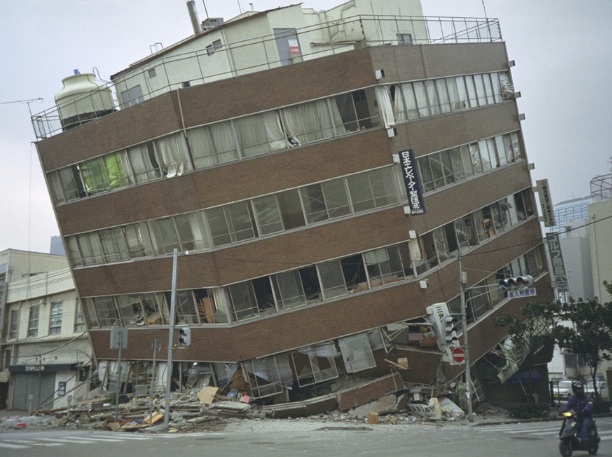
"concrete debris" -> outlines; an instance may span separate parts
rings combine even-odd
[[[165,422],[164,399],[157,396],[150,397],[122,396],[125,402],[116,408],[101,391],[82,402],[71,404],[69,408],[46,411],[36,411],[33,415],[0,417],[0,430],[31,428],[105,429],[119,432],[212,431],[222,431],[233,422],[248,419],[258,421],[276,421],[315,420],[355,426],[367,424],[398,425],[434,421],[449,421],[466,420],[464,411],[446,395],[435,396],[433,386],[424,384],[406,384],[401,390],[383,395],[379,398],[346,411],[338,407],[337,396],[330,394],[304,401],[265,406],[254,403],[248,396],[228,397],[221,395],[216,387],[198,386],[184,392],[173,392],[170,399],[169,424]],[[505,413],[496,409],[495,413],[501,416]]]

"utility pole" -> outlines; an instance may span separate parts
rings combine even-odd
[[[164,426],[166,430],[169,428],[170,392],[171,388],[173,358],[173,338],[175,319],[176,295],[177,271],[178,249],[174,247],[173,256],[172,281],[171,298],[171,303],[169,327],[168,351],[166,379],[166,384],[164,416]]]
[[[465,373],[466,389],[466,396],[468,412],[468,420],[473,423],[473,409],[471,391],[471,373],[469,353],[469,343],[467,327],[467,308],[465,296],[467,281],[467,275],[463,270],[463,262],[460,254],[458,257],[459,262],[460,284],[461,309],[464,346]]]

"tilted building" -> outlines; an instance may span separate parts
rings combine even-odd
[[[37,147],[86,317],[102,379],[116,383],[118,352],[109,345],[112,326],[126,327],[129,341],[122,351],[124,388],[145,392],[152,378],[153,341],[158,340],[156,386],[164,382],[172,304],[175,308],[174,323],[191,329],[191,345],[173,350],[175,379],[184,383],[188,373],[205,373],[227,394],[233,390],[265,402],[286,402],[332,391],[335,380],[350,376],[371,380],[372,391],[390,389],[401,381],[428,382],[454,379],[464,367],[450,365],[436,311],[460,314],[460,264],[467,275],[467,315],[472,363],[486,354],[505,337],[505,330],[492,324],[496,315],[514,313],[530,298],[509,299],[496,282],[502,277],[532,274],[539,299],[552,295],[508,57],[497,19],[424,18],[418,1],[371,2],[354,0],[322,13],[295,5],[258,13],[252,11],[232,20],[194,20],[194,35],[147,57],[112,76],[113,86],[101,86],[91,74],[66,77],[55,108],[32,117],[38,137]]]

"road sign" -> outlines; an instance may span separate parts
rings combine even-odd
[[[465,353],[463,348],[459,347],[453,349],[451,353],[451,357],[452,363],[457,365],[462,364],[464,363],[465,359]]]
[[[508,297],[509,299],[514,298],[520,298],[524,297],[535,296],[537,295],[536,290],[535,288],[529,288],[527,289],[520,290],[514,291],[508,291]]]

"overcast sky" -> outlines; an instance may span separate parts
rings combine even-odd
[[[157,42],[166,47],[193,33],[184,0],[2,0],[0,19],[0,55],[4,61],[0,89],[0,251],[8,248],[48,252],[51,236],[59,233],[33,142],[35,138],[29,117],[54,105],[54,96],[62,87],[61,81],[78,69],[83,73],[95,71],[104,80],[150,53]],[[498,18],[510,59],[517,62],[512,72],[516,90],[523,93],[517,104],[526,117],[522,124],[529,161],[536,164],[531,179],[549,178],[553,203],[589,195],[589,182],[594,176],[610,173],[612,150],[612,91],[610,87],[612,72],[612,0],[487,0],[475,0],[422,0],[424,15],[486,17]],[[204,0],[209,17],[231,18],[252,7],[259,11],[299,2],[288,0]],[[303,6],[323,10],[341,4],[340,0],[305,0]],[[206,17],[203,0],[196,0],[200,20]]]

